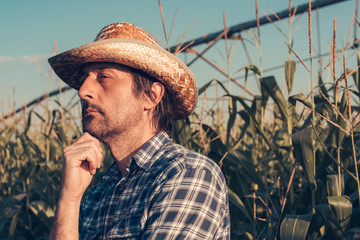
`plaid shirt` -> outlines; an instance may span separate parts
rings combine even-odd
[[[81,206],[79,224],[80,239],[213,239],[230,239],[230,224],[227,188],[224,177],[219,168],[213,161],[200,154],[190,151],[179,145],[173,143],[166,133],[159,133],[144,145],[133,157],[127,166],[128,172],[123,178],[115,162],[105,173],[100,184],[92,189],[91,193],[87,196]]]

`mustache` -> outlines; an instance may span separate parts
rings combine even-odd
[[[82,105],[82,114],[84,115],[86,110],[89,109],[95,110],[96,111],[102,114],[104,114],[104,112],[102,108],[92,103],[87,102],[83,102]]]

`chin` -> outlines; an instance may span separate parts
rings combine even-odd
[[[83,126],[83,132],[87,132],[91,135],[96,138],[100,141],[106,143],[110,136],[111,137],[112,137],[111,132],[109,134],[109,129],[108,129],[106,124],[100,124],[88,123],[84,125]]]
[[[94,119],[91,117],[86,117],[85,119],[84,117],[82,122],[83,128],[83,132],[87,132],[91,134],[92,136],[97,137],[96,134],[97,136],[96,132],[99,132],[99,125],[95,123],[94,124]]]

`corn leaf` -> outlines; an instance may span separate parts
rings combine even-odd
[[[191,147],[191,138],[192,134],[191,133],[190,122],[188,118],[187,119],[183,119],[175,121],[173,125],[173,129],[172,136],[175,142],[180,144],[184,146]]]
[[[356,228],[352,228],[347,231],[346,236],[348,240],[356,240],[360,239],[360,227]]]
[[[251,123],[250,120],[250,118],[246,112],[246,111],[243,110],[239,112],[238,113],[244,122],[244,123],[240,130],[241,130],[241,132],[238,138],[235,142],[234,147],[234,149],[239,147],[240,142],[243,138],[247,132],[248,129]],[[251,131],[251,129],[248,130]]]
[[[264,77],[260,79],[261,87],[263,90],[267,92],[269,96],[273,99],[275,104],[277,105],[281,115],[282,115],[282,119],[287,125],[288,119],[287,102],[284,97],[279,87],[278,86],[274,76],[270,76],[268,77]]]
[[[346,237],[344,232],[337,218],[337,217],[332,211],[329,205],[330,204],[320,204],[322,205],[318,205],[315,207],[317,212],[319,213],[327,227],[327,230],[331,232],[334,237],[334,239],[342,240],[346,240]]]
[[[248,118],[248,116],[251,120],[253,125],[258,132],[264,140],[269,147],[270,148],[274,151],[278,151],[276,147],[270,140],[263,131],[260,126],[260,125],[257,120],[251,109],[245,102],[243,98],[235,96],[231,96],[241,103],[245,110],[245,112],[242,111],[238,113],[243,117],[244,112],[247,116],[244,118]],[[230,96],[232,95],[227,95]]]
[[[35,215],[39,215],[40,211],[41,212],[48,218],[51,218],[55,216],[55,211],[48,206],[47,206],[46,202],[42,201],[34,201],[29,204],[30,211],[31,210]]]
[[[333,115],[331,119],[334,123],[335,122],[338,126],[331,124],[330,125],[327,129],[328,132],[329,130],[328,137],[325,141],[326,144],[334,148],[341,148],[345,137],[345,133],[342,129],[345,129],[347,128],[348,110],[347,112],[348,106],[347,108],[346,92],[344,91],[340,102],[338,106],[338,110],[341,114],[343,116],[342,118],[339,114],[335,115],[335,112]],[[339,126],[343,128],[339,130]]]
[[[262,106],[264,108],[266,107],[270,96],[269,95],[268,91],[264,88],[261,87],[260,90],[261,90],[261,94]]]
[[[255,74],[259,75],[260,77],[261,73],[260,71],[255,65],[251,64],[252,65],[245,66],[245,81],[244,79],[245,85],[247,84],[248,76],[248,72],[251,71]]]
[[[28,115],[27,121],[25,126],[24,133],[24,134],[28,134],[27,133],[31,125],[31,118],[33,111],[31,110]]]
[[[296,66],[296,62],[294,61],[286,61],[285,64],[285,79],[287,84],[287,88],[289,92],[291,92],[293,87],[294,77]]]
[[[211,80],[205,84],[205,85],[200,88],[199,87],[198,94],[199,95],[200,95],[207,90],[208,86],[209,88],[213,82],[214,80],[215,82],[214,78],[213,80]]]
[[[241,199],[237,196],[235,192],[233,192],[229,187],[228,189],[229,197],[229,201],[237,207],[245,216],[249,221],[250,222],[252,222],[252,218],[246,208],[244,204]]]
[[[231,98],[233,108],[231,110],[229,107],[229,118],[227,124],[226,133],[227,131],[226,138],[226,146],[230,145],[229,144],[229,142],[231,135],[231,131],[235,123],[236,118],[237,114],[237,109],[236,100],[232,98],[232,100]]]
[[[38,219],[49,229],[51,228],[51,224],[49,220],[53,218],[55,215],[55,214],[54,210],[47,205],[46,202],[42,201],[34,201],[29,204],[29,208],[37,218]]]
[[[206,132],[206,137],[210,139],[210,149],[214,151],[216,151],[222,154],[225,154],[227,151],[227,149],[225,145],[218,136],[218,134],[209,126],[205,124],[202,124],[202,129],[203,127],[205,134]]]
[[[250,108],[252,113],[255,117],[257,119],[261,119],[262,115],[261,117],[261,108],[262,104],[261,97],[259,96],[255,96],[252,102],[252,104]]]
[[[59,125],[61,124],[55,123],[53,125],[55,132],[57,136],[57,140],[60,144],[64,146],[68,146],[70,144],[64,130],[63,126]]]
[[[345,185],[344,180],[344,176],[343,174],[339,175],[341,176],[340,179],[338,174],[330,174],[326,176],[327,190],[329,196],[342,196],[344,192]]]
[[[15,214],[12,219],[11,222],[9,230],[9,236],[14,236],[15,230],[18,223],[19,216],[21,212],[22,208],[22,206],[20,205],[16,205],[17,209]]]
[[[358,72],[356,71],[351,70],[353,69],[347,68],[346,67],[346,71],[348,75],[348,77],[352,76],[353,79],[356,85],[357,85],[357,81],[358,75],[357,77]]]
[[[293,99],[289,98],[287,103],[288,107],[287,109],[288,115],[288,120],[287,125],[288,135],[290,136],[292,134],[293,130],[294,121],[296,118],[296,108],[295,110],[296,105],[296,101]]]
[[[314,142],[316,138],[314,136],[313,128],[307,128],[293,134],[292,138],[294,150],[294,155],[295,153],[296,158],[300,163],[305,171],[308,178],[308,180],[312,189],[316,189],[317,186],[315,176],[315,162],[314,151],[316,151],[316,148],[313,143]],[[319,126],[318,128],[320,130],[321,130]]]
[[[229,154],[225,157],[228,158],[233,158],[233,159],[238,161],[238,162],[244,170],[244,171],[249,179],[250,179],[259,186],[260,189],[264,191],[266,190],[266,187],[257,171],[256,172],[255,168],[252,163],[251,159],[239,150],[238,151],[230,150],[229,149]]]
[[[280,237],[281,239],[292,240],[305,240],[313,215],[311,214],[309,215],[286,215],[283,220],[280,227]]]
[[[312,104],[307,98],[304,94],[300,93],[289,97],[289,99],[291,99],[295,101],[299,101],[300,102],[310,109],[312,109]]]
[[[351,218],[352,212],[353,209],[352,204],[348,197],[344,196],[327,196],[327,201],[332,212],[336,216],[339,223],[344,233],[348,229]]]

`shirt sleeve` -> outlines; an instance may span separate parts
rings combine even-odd
[[[167,179],[161,184],[157,186],[150,204],[148,217],[145,226],[145,231],[141,239],[229,239],[230,230],[229,227],[229,216],[227,192],[223,177],[216,176],[210,171],[202,169],[190,168],[192,169],[185,169],[175,174],[169,174]]]

